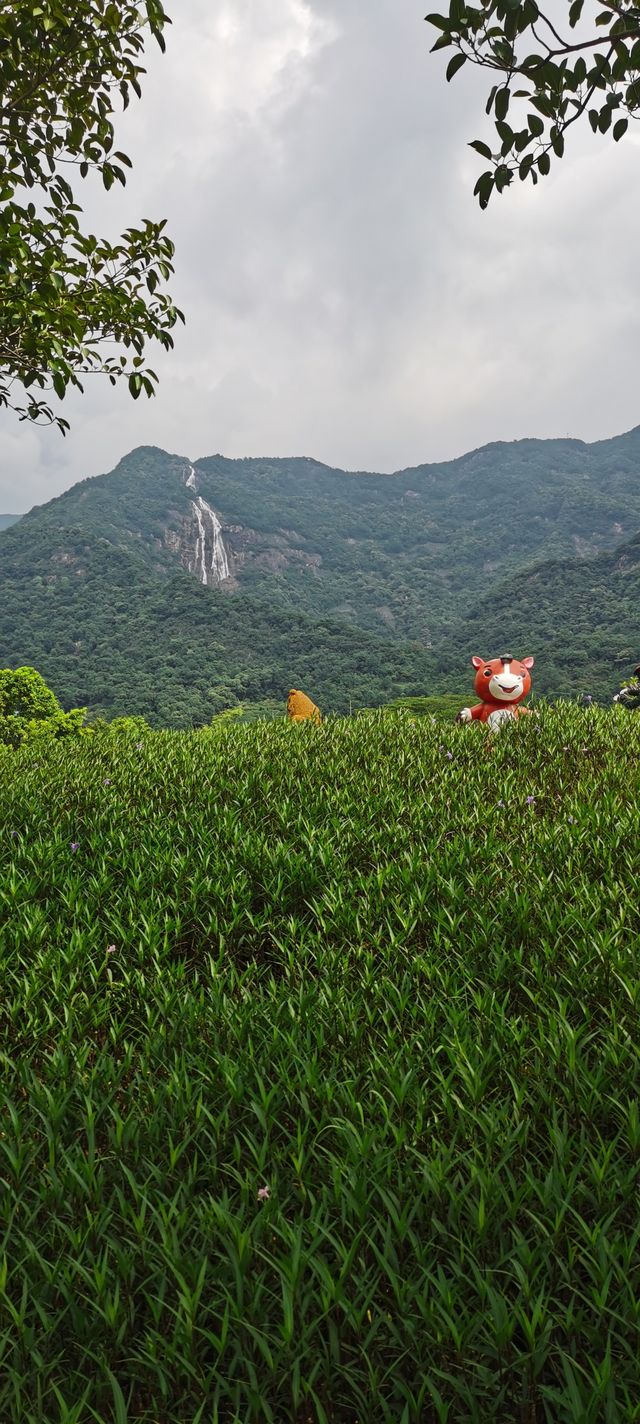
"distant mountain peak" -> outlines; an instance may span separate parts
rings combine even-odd
[[[313,670],[309,689],[322,706],[324,689],[340,687],[374,700],[403,693],[456,689],[471,652],[509,644],[536,657],[536,691],[570,690],[604,619],[611,644],[640,642],[640,564],[634,539],[640,526],[640,430],[594,445],[572,440],[497,442],[458,459],[391,474],[347,472],[305,457],[228,459],[219,454],[197,460],[144,445],[126,455],[111,472],[83,480],[0,535],[0,663],[38,665],[67,702],[109,710],[113,677],[119,681],[119,707],[147,711],[157,682],[162,709],[173,696],[183,718],[203,718],[218,698],[277,696],[280,676],[288,686],[304,684],[304,666]],[[555,661],[548,651],[559,628],[572,647]],[[603,651],[593,674],[594,689],[607,678]],[[313,661],[301,666],[302,628]],[[172,600],[176,602],[175,639],[168,645]],[[279,640],[275,658],[271,622]]]

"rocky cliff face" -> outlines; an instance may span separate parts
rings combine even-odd
[[[166,548],[180,559],[181,565],[204,585],[210,587],[224,586],[230,590],[237,589],[239,576],[252,569],[277,574],[292,568],[313,575],[318,573],[322,563],[321,555],[303,548],[301,539],[294,529],[282,529],[265,534],[241,524],[225,522],[201,492],[202,475],[190,464],[185,467],[182,478],[185,489],[189,491],[189,506],[178,516],[174,527],[167,527],[163,541]]]
[[[215,510],[199,491],[198,474],[190,463],[183,473],[184,484],[190,495],[189,507],[182,518],[180,530],[167,529],[167,545],[178,553],[185,568],[205,586],[215,587],[230,581],[231,573],[222,524]]]

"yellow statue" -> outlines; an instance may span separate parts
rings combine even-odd
[[[322,721],[319,709],[306,694],[293,688],[289,693],[287,703],[287,716],[289,720],[296,722],[311,719],[318,724]]]

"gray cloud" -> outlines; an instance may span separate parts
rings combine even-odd
[[[520,185],[481,215],[471,195],[478,162],[465,143],[482,132],[484,78],[466,70],[448,87],[441,56],[429,56],[430,33],[417,0],[251,0],[242,4],[180,0],[165,59],[152,54],[142,103],[124,116],[119,140],[136,162],[127,190],[118,197],[87,187],[87,210],[96,229],[114,232],[143,215],[167,215],[177,246],[176,296],[189,317],[172,356],[157,358],[162,387],[155,401],[133,404],[125,393],[93,381],[84,398],[66,401],[73,428],[68,440],[2,419],[0,426],[0,512],[48,499],[79,478],[111,468],[132,445],[151,442],[188,454],[305,454],[351,468],[391,469],[425,460],[450,457],[491,439],[570,434],[597,439],[638,423],[635,354],[639,299],[635,268],[640,198],[635,180],[639,140],[632,137],[615,149],[608,140],[576,135],[566,159],[536,191]]]

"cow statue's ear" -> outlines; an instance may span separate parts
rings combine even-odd
[[[528,669],[532,668],[534,665],[534,659],[531,655],[522,660],[524,666]]]
[[[476,670],[483,666],[483,661],[485,661],[476,655],[471,656],[471,662],[473,666]]]

